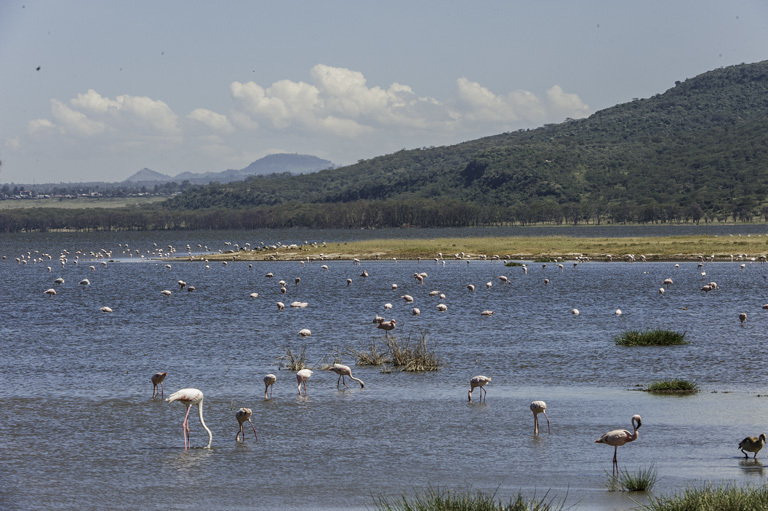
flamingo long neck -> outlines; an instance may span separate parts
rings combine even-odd
[[[364,388],[364,383],[362,380],[355,377],[351,375],[348,376],[353,380],[357,381],[361,386],[361,388]]]
[[[209,440],[208,444],[205,448],[210,448],[212,441],[212,433],[205,423],[203,417],[203,400],[202,398],[198,404],[198,406],[199,418],[202,425],[208,433],[209,435]]]
[[[639,435],[639,434],[638,430],[639,426],[634,419],[632,422],[633,426],[633,432],[631,436],[631,441],[633,441],[637,439]]]

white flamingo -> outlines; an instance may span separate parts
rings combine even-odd
[[[304,395],[307,395],[306,385],[306,381],[313,375],[313,371],[307,369],[304,369],[297,371],[296,376],[298,384],[298,388],[299,396],[301,396],[301,388],[303,382],[304,388]]]
[[[533,401],[530,405],[530,410],[533,412],[535,421],[534,424],[534,435],[538,435],[539,428],[538,417],[538,413],[543,413],[547,420],[548,426],[548,433],[551,434],[550,422],[546,413],[546,409],[547,405],[544,401]]]
[[[272,387],[276,380],[276,376],[270,373],[265,376],[263,380],[265,384],[265,400],[271,398],[272,394]],[[269,395],[268,393],[269,390]]]
[[[471,377],[470,382],[470,389],[468,393],[468,399],[471,403],[472,399],[472,393],[475,388],[478,387],[481,389],[480,402],[484,401],[483,400],[483,396],[488,393],[483,387],[491,382],[492,378],[482,375]]]
[[[360,385],[361,389],[365,388],[364,387],[364,383],[362,380],[355,377],[351,374],[351,367],[337,363],[333,363],[335,364],[328,369],[339,375],[339,379],[337,381],[337,388],[339,385],[339,380],[347,388],[349,388],[345,381],[345,377],[348,376],[353,380],[357,381]]]
[[[182,425],[186,451],[189,447],[189,413],[192,406],[197,405],[201,424],[209,435],[209,441],[206,448],[210,448],[212,440],[212,434],[210,430],[206,425],[203,418],[203,401],[204,397],[203,392],[198,389],[192,388],[185,388],[174,393],[165,400],[168,402],[178,401],[187,406],[187,411]]]

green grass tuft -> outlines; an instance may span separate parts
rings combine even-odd
[[[768,509],[768,486],[752,487],[739,487],[731,485],[716,487],[710,485],[700,488],[687,488],[671,496],[650,497],[650,502],[639,509],[643,511],[725,511],[756,510]]]
[[[659,394],[696,394],[699,390],[698,386],[694,383],[686,380],[678,379],[658,381],[651,383],[646,390],[650,393]]]
[[[416,342],[412,342],[410,334],[403,342],[399,342],[396,337],[387,337],[386,341],[392,365],[399,368],[403,371],[412,372],[437,371],[443,364],[442,360],[436,353],[434,349],[429,348],[427,344],[426,333],[421,330],[420,337]]]
[[[487,494],[479,491],[474,493],[469,490],[458,492],[429,488],[423,493],[418,493],[410,498],[405,496],[392,500],[382,496],[374,498],[375,509],[379,511],[550,511],[563,509],[563,504],[554,504],[553,499],[548,500],[533,498],[526,500],[520,493],[506,504],[496,499],[495,494]]]
[[[643,492],[650,491],[653,487],[657,479],[657,471],[652,464],[649,468],[641,469],[635,473],[631,473],[626,470],[619,470],[618,476],[609,475],[608,487],[609,491],[636,491]]]
[[[685,332],[681,333],[667,330],[655,329],[657,330],[647,330],[642,332],[638,331],[628,331],[623,333],[614,339],[617,345],[626,346],[666,346],[688,344],[685,338]]]
[[[391,361],[385,353],[379,351],[376,340],[372,340],[370,345],[368,351],[359,351],[353,348],[348,348],[347,352],[357,358],[356,364],[360,365],[381,366]]]

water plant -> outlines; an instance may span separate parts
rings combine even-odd
[[[768,486],[763,485],[758,487],[740,487],[733,485],[725,485],[717,487],[708,485],[700,488],[686,488],[672,495],[657,497],[651,496],[649,503],[639,508],[643,511],[711,511],[734,510],[749,510],[768,509]]]
[[[348,353],[356,358],[356,365],[362,365],[380,366],[391,361],[385,353],[379,351],[376,340],[375,339],[371,341],[368,351],[359,351],[353,348],[348,348]]]
[[[437,371],[443,364],[442,360],[436,353],[435,349],[429,347],[427,341],[427,336],[426,332],[422,330],[419,334],[419,339],[414,342],[409,334],[402,343],[394,336],[386,338],[386,341],[392,365],[408,372]]]
[[[624,332],[614,339],[616,345],[627,346],[664,346],[688,344],[685,338],[686,332],[682,333],[668,330],[658,329],[641,331],[634,330]]]
[[[293,371],[297,371],[308,367],[306,356],[306,346],[301,346],[298,352],[294,353],[289,346],[284,346],[284,355],[277,358],[281,369]]]
[[[374,497],[375,509],[379,511],[550,511],[563,509],[563,503],[558,504],[553,501],[554,499],[547,500],[546,496],[542,499],[533,498],[525,499],[520,492],[516,497],[505,504],[493,494],[489,494],[478,491],[473,493],[470,489],[458,492],[436,489],[430,487],[422,493],[417,493],[410,497],[404,496],[392,499],[382,496]]]
[[[654,485],[657,479],[657,471],[652,463],[650,467],[641,469],[634,473],[632,473],[627,470],[619,470],[617,475],[609,474],[608,487],[608,491],[650,491]]]
[[[659,394],[693,394],[698,392],[699,390],[698,386],[694,383],[687,380],[679,379],[672,379],[670,380],[664,380],[651,383],[646,390],[650,393]]]

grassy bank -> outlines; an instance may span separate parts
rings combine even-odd
[[[597,261],[606,261],[611,254],[614,261],[626,260],[627,254],[634,254],[637,260],[644,254],[649,261],[670,261],[697,260],[699,256],[710,257],[713,253],[718,260],[730,260],[730,255],[745,254],[755,258],[768,253],[768,236],[681,236],[659,237],[593,238],[554,237],[498,237],[474,238],[398,239],[371,240],[311,246],[304,245],[292,250],[282,246],[276,250],[268,250],[207,255],[208,260],[231,260],[234,256],[241,260],[296,260],[322,257],[327,260],[342,259],[414,259],[418,258],[431,259],[442,253],[445,259],[453,259],[456,253],[475,258],[484,255],[490,258],[495,255],[523,260],[551,260],[555,258],[572,259],[581,255]]]

